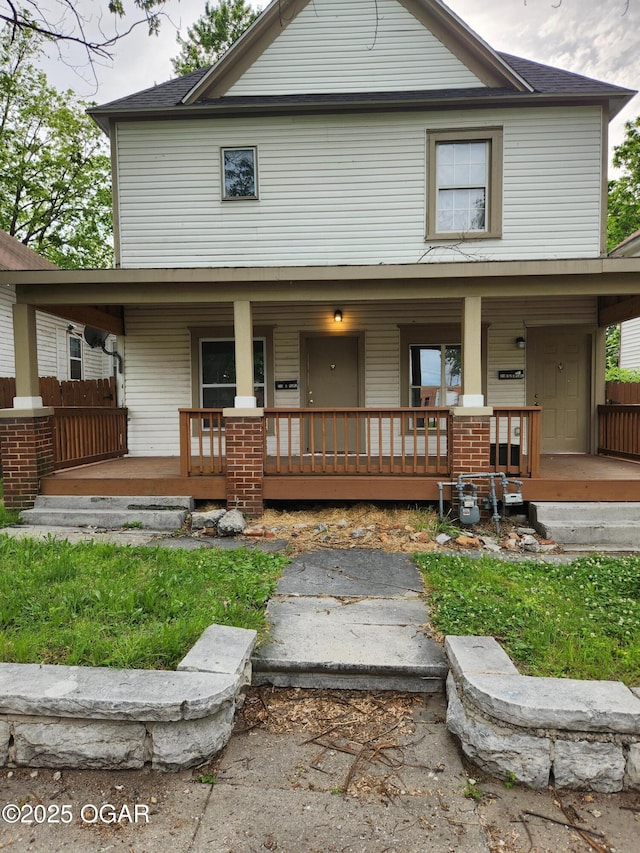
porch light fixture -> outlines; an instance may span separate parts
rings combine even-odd
[[[334,313],[334,322],[339,323],[341,323],[343,319],[343,315],[341,310],[340,309],[336,309]]]
[[[517,348],[521,349],[525,349],[526,347],[526,340],[524,337],[520,336],[520,337],[516,338],[515,343]]]

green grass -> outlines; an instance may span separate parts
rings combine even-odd
[[[2,499],[3,493],[3,484],[0,478],[0,528],[19,523],[19,513],[16,511],[12,511],[5,509]]]
[[[567,566],[532,561],[514,562],[485,557],[478,559],[426,553],[415,556],[430,591],[431,625],[442,634],[495,636],[523,673],[531,675],[585,679],[621,680],[630,686],[640,686],[640,556],[594,556],[579,558]]]
[[[29,539],[19,541],[0,534],[0,660],[8,661],[137,668],[173,669],[210,623],[256,629],[261,637],[265,632],[264,605],[272,593],[285,560],[282,556],[243,549],[224,551],[205,549],[191,551],[156,548],[139,548],[87,543],[73,544],[50,539],[43,542]]]

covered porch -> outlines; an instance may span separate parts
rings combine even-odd
[[[499,471],[524,482],[525,499],[542,499],[542,482],[548,482],[545,494],[567,500],[637,499],[634,492],[620,496],[620,482],[635,483],[635,476],[602,479],[586,468],[578,475],[556,477],[542,466],[550,452],[575,453],[578,463],[604,453],[638,459],[636,414],[621,425],[622,407],[604,407],[604,326],[637,307],[640,265],[636,259],[587,261],[439,263],[376,267],[70,271],[19,273],[14,320],[17,370],[14,407],[0,412],[0,428],[16,471],[5,468],[5,497],[17,486],[16,508],[53,488],[71,490],[117,488],[119,494],[172,493],[222,501],[258,515],[265,500],[436,500],[438,483],[467,473]],[[58,312],[116,334],[125,370],[118,376],[119,402],[108,426],[98,413],[44,408],[38,395],[34,321],[35,308]],[[163,476],[137,477],[133,465],[147,467],[149,458]],[[439,376],[430,379],[427,356],[437,359]],[[575,382],[577,403],[565,404]],[[97,465],[110,476],[92,477]],[[601,292],[621,294],[603,301]]]
[[[176,457],[124,457],[57,471],[42,480],[41,494],[50,495],[150,495],[191,495],[197,500],[225,501],[225,480],[223,474],[206,477],[186,477],[181,474],[180,459]],[[541,455],[538,477],[523,481],[523,496],[525,500],[596,501],[640,501],[640,463],[626,460],[587,454],[583,455]],[[341,476],[328,474],[317,478],[311,483],[307,477],[280,478],[266,475],[264,485],[264,496],[267,501],[291,500],[438,501],[438,476],[422,476],[402,479],[361,475]]]

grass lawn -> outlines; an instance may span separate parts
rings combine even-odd
[[[3,493],[3,486],[2,479],[0,479],[0,528],[10,525],[19,523],[19,513],[16,511],[12,511],[5,509],[2,499]]]
[[[173,669],[209,624],[216,623],[265,631],[264,606],[273,591],[285,560],[282,556],[243,549],[223,551],[204,549],[189,551],[160,548],[140,548],[49,540],[16,540],[0,534],[0,660],[7,661],[119,667]]]
[[[426,553],[415,556],[430,593],[431,625],[442,634],[495,636],[523,674],[584,679],[620,680],[631,686],[640,686],[640,557],[591,555],[577,559],[567,566],[534,561],[514,562],[489,557],[473,558]]]

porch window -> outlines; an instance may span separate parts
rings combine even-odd
[[[69,344],[69,378],[72,380],[82,380],[82,340],[78,337],[70,335],[68,336]]]
[[[502,132],[496,129],[474,131],[440,132],[429,134],[428,156],[429,160],[428,178],[429,182],[427,226],[427,237],[481,237],[500,236],[501,230],[502,146]]]
[[[461,346],[446,344],[439,345],[415,344],[410,346],[410,386],[409,397],[411,407],[452,406],[457,404],[462,385]]]
[[[257,149],[253,147],[221,148],[223,182],[222,189],[222,200],[258,199],[257,178]]]
[[[200,339],[200,405],[204,408],[226,408],[233,407],[236,394],[235,350],[234,339]],[[254,376],[254,391],[258,407],[264,407],[266,382],[265,338],[258,338],[253,340]]]

